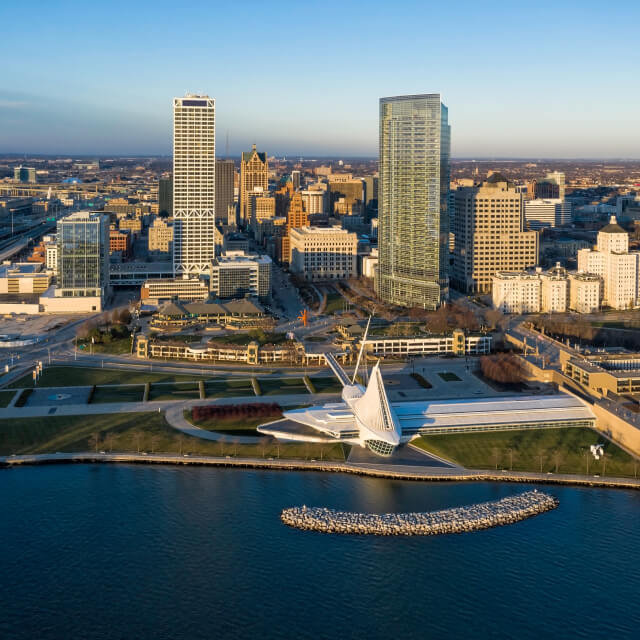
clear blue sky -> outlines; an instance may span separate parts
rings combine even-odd
[[[255,142],[270,153],[305,155],[377,155],[378,97],[410,93],[440,92],[449,108],[455,157],[640,157],[640,4],[639,0],[471,1],[346,0],[269,2],[218,0],[147,1],[3,0],[0,5],[2,71],[0,75],[0,152],[116,154],[150,154],[171,153],[171,97],[201,90],[216,98],[218,155],[223,155],[227,130],[233,155]]]

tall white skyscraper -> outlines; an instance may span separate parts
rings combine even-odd
[[[208,272],[214,254],[215,204],[215,100],[207,96],[187,95],[182,98],[174,98],[173,193],[174,235],[174,272],[178,275],[197,275]]]

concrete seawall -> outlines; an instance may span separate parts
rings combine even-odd
[[[470,532],[515,523],[556,508],[559,501],[554,497],[534,490],[496,501],[426,513],[382,514],[365,514],[339,511],[323,508],[294,507],[283,510],[280,519],[289,526],[300,529],[329,533],[378,535],[388,536],[399,535],[435,535]]]

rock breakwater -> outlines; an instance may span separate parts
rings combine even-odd
[[[281,519],[286,525],[300,529],[331,533],[381,535],[434,535],[469,532],[518,522],[556,508],[560,502],[553,496],[534,490],[495,501],[425,513],[373,514],[346,512],[323,508],[295,507],[284,509],[281,514]]]

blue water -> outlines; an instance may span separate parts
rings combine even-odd
[[[281,508],[300,504],[379,512],[435,509],[494,499],[526,490],[522,484],[438,484],[401,482],[332,474],[131,466],[81,465],[37,467],[0,471],[0,639],[65,638],[100,639],[159,638],[450,638],[638,638],[640,633],[640,558],[638,540],[640,520],[640,492],[544,487],[560,499],[559,509],[511,526],[462,535],[416,538],[341,537],[286,528],[278,521]]]

